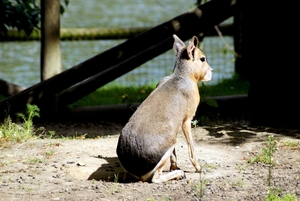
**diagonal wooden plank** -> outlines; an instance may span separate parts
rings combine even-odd
[[[27,103],[31,104],[35,104],[39,106],[41,110],[50,111],[55,108],[52,107],[56,105],[48,100],[54,100],[54,96],[78,83],[106,70],[111,67],[119,64],[151,47],[161,43],[174,34],[176,34],[184,40],[189,39],[192,35],[196,35],[214,25],[218,24],[232,15],[237,8],[237,4],[238,0],[213,0],[199,6],[190,12],[185,13],[155,27],[135,37],[130,39],[119,45],[114,47],[83,62],[55,76],[37,84],[19,93],[5,99],[0,102],[0,119],[2,119],[8,114],[13,114],[22,110],[25,108]],[[167,49],[172,47],[168,45]],[[163,53],[166,49],[162,51]]]

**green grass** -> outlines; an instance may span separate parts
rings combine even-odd
[[[137,102],[141,102],[152,92],[155,87],[155,85],[144,86],[134,87],[118,86],[116,85],[107,87],[106,86],[102,87],[88,95],[77,101],[71,104],[70,107],[87,106],[103,105],[118,104],[126,103],[128,104]]]
[[[207,87],[206,92],[206,96],[223,96],[234,95],[247,94],[248,92],[249,86],[249,82],[246,80],[241,78],[237,75],[236,75],[232,77],[233,78],[223,80],[217,84],[216,85],[206,86]],[[200,94],[202,95],[203,92],[200,85]]]
[[[133,86],[129,87],[125,86],[116,86],[118,85],[110,86],[105,86],[100,88],[92,93],[73,103],[69,105],[69,107],[92,106],[99,105],[126,104],[139,103],[143,101],[155,88],[156,84],[151,84],[153,85],[137,86],[138,87]],[[237,75],[230,79],[225,79],[217,85],[206,85],[203,83],[199,84],[200,94],[203,99],[208,96],[221,96],[230,95],[247,94],[249,86],[249,82],[241,78]]]
[[[289,194],[291,193],[283,194],[282,191],[280,189],[276,189],[273,185],[272,180],[272,174],[273,168],[275,164],[273,163],[274,159],[273,159],[275,151],[276,152],[280,150],[277,147],[277,142],[274,137],[273,135],[269,135],[268,138],[266,145],[262,148],[262,152],[255,157],[254,159],[251,159],[247,162],[251,163],[255,163],[253,162],[259,163],[263,163],[268,165],[267,183],[268,187],[269,188],[268,193],[265,199],[267,201],[300,201],[296,196],[295,194]],[[284,195],[280,195],[282,196],[279,195],[282,194]]]
[[[281,191],[275,190],[271,190],[266,197],[265,201],[300,201],[300,199],[297,198],[295,194],[290,194],[290,193],[282,195],[283,196],[279,196],[280,192]]]
[[[35,105],[33,105],[27,104],[27,108],[25,112],[26,113],[18,113],[18,115],[23,121],[23,123],[18,124],[12,121],[10,117],[11,116],[7,116],[2,124],[0,124],[0,144],[1,146],[1,142],[10,141],[23,142],[37,137],[36,135],[38,131],[41,131],[41,128],[35,129],[33,124],[33,120],[35,117],[39,117],[39,108]]]
[[[157,84],[150,84],[152,85],[136,86],[132,86],[110,85],[102,87],[79,100],[69,105],[69,107],[91,106],[100,105],[126,104],[139,103],[143,101],[155,88]],[[247,94],[249,86],[249,82],[241,78],[237,75],[232,77],[234,78],[226,79],[215,85],[207,85],[204,83],[200,83],[199,86],[202,101],[206,96],[222,96],[243,94]],[[6,97],[0,96],[0,101]]]

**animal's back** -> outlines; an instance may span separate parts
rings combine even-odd
[[[176,136],[184,118],[185,118],[186,110],[189,98],[185,97],[190,95],[189,93],[189,89],[185,88],[183,83],[186,82],[181,78],[171,77],[159,85],[138,108],[132,116],[121,132],[117,148],[117,153],[121,163],[128,172],[133,173],[137,176],[141,176],[152,170],[157,164],[170,147],[176,143]]]

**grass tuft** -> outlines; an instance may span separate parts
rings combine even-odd
[[[28,140],[37,138],[37,132],[41,130],[39,127],[39,129],[35,129],[33,125],[33,118],[35,117],[39,117],[39,108],[35,105],[33,105],[27,104],[27,108],[25,114],[21,113],[17,114],[22,118],[23,122],[23,123],[19,124],[15,123],[11,120],[10,116],[7,116],[4,120],[4,121],[0,126],[0,144],[4,142],[12,141],[13,142],[23,142]]]
[[[150,93],[156,88],[156,83],[151,85],[137,86],[130,86],[110,85],[102,87],[79,100],[69,105],[70,108],[85,106],[107,105],[120,104],[126,104],[130,105],[133,103],[140,103],[147,98]],[[231,95],[248,94],[249,82],[244,79],[240,78],[239,75],[235,75],[229,79],[225,79],[216,85],[207,85],[204,83],[199,84],[200,95],[202,100],[209,96],[220,96]]]
[[[283,194],[281,197],[280,194],[282,194],[281,190],[274,188],[271,181],[272,179],[272,172],[274,164],[273,159],[274,153],[278,150],[277,146],[277,142],[274,137],[273,135],[269,135],[266,147],[263,148],[261,153],[253,159],[251,159],[247,162],[251,163],[258,162],[263,163],[268,165],[267,185],[268,185],[269,190],[265,200],[268,201],[299,201],[296,196],[295,194]]]

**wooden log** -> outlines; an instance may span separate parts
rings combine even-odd
[[[52,100],[55,95],[84,80],[122,62],[147,49],[160,43],[175,34],[177,34],[182,40],[186,40],[223,21],[232,15],[237,8],[238,0],[234,1],[228,0],[213,0],[199,6],[193,10],[170,20],[126,41],[121,44],[91,58],[55,76],[33,86],[15,95],[5,99],[0,102],[0,119],[5,117],[5,111],[9,105],[10,107],[10,115],[23,110],[28,102],[30,104],[35,104],[39,106],[42,112],[45,110],[53,110],[54,103],[48,100]],[[172,46],[168,46],[169,50]]]

